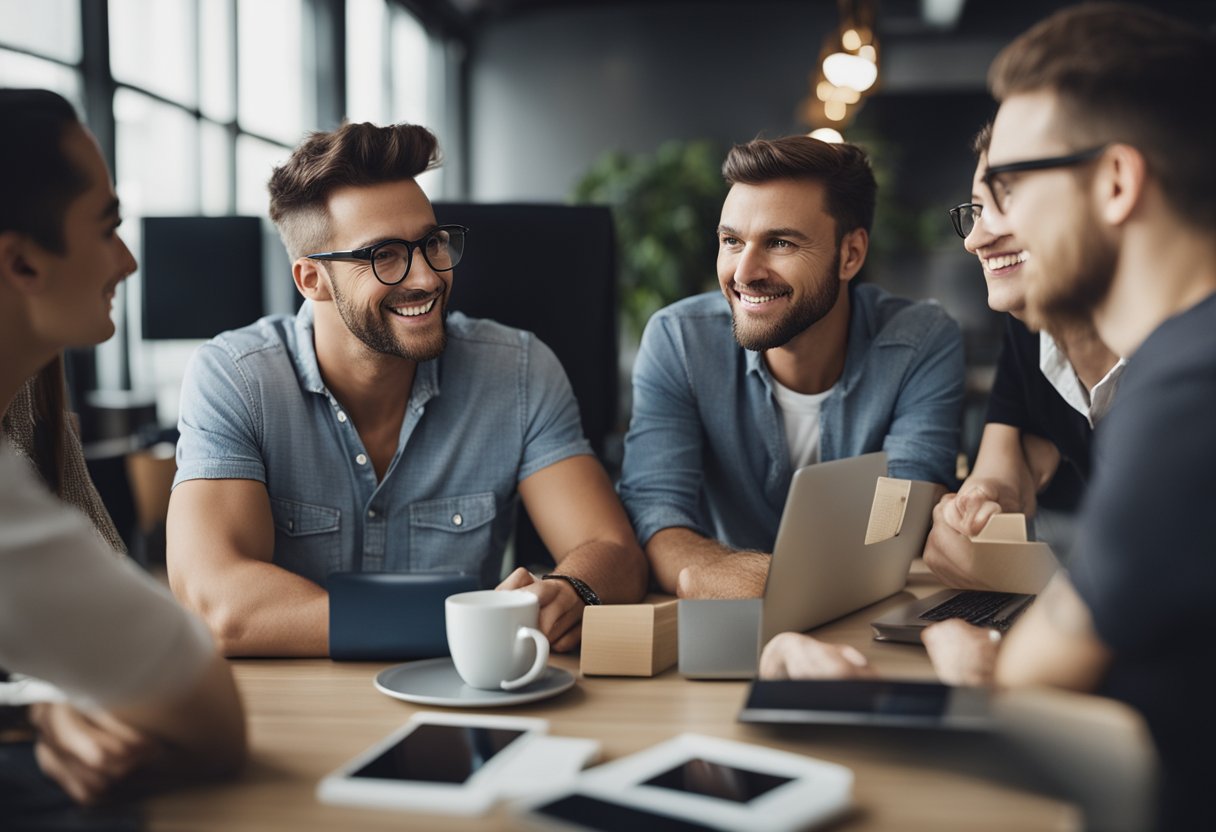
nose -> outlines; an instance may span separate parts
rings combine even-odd
[[[767,276],[767,264],[762,249],[751,243],[745,244],[734,264],[734,280],[742,286],[763,279]]]
[[[429,291],[434,291],[445,285],[445,279],[437,272],[431,266],[424,256],[421,250],[416,250],[413,254],[409,269],[401,284],[411,288]],[[443,274],[451,274],[450,271]]]
[[[133,254],[125,242],[120,236],[118,238],[120,249],[120,262],[123,274],[122,279],[126,279],[137,270],[138,264]]]

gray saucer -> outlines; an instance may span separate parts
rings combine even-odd
[[[386,695],[413,703],[449,707],[497,707],[527,703],[555,696],[574,686],[576,677],[564,669],[548,666],[539,679],[524,688],[512,691],[481,690],[467,686],[457,673],[450,656],[406,663],[387,668],[377,675],[374,682],[376,688]]]

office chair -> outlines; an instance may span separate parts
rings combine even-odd
[[[584,431],[601,462],[605,459],[605,445],[617,422],[618,386],[618,342],[615,241],[611,213],[607,207],[536,204],[480,204],[441,202],[433,205],[439,223],[458,223],[470,228],[465,255],[456,268],[450,307],[473,317],[487,318],[534,333],[553,350],[568,375],[578,402]],[[550,565],[553,561],[524,513],[516,522],[516,563]]]

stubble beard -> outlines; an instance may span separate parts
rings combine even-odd
[[[439,325],[436,332],[424,335],[420,333],[413,344],[404,344],[392,329],[390,323],[377,316],[376,310],[357,308],[339,288],[337,280],[330,280],[336,309],[346,328],[369,349],[378,353],[397,357],[418,363],[428,361],[438,357],[446,348],[446,291],[434,300],[439,307]],[[383,303],[380,315],[394,315],[391,311],[383,310],[390,305],[406,305],[423,301],[432,296],[428,293],[408,291]]]
[[[782,347],[823,318],[835,307],[840,291],[840,257],[838,251],[830,267],[820,278],[814,291],[806,295],[780,319],[768,324],[753,322],[741,324],[737,306],[743,302],[731,295],[733,335],[738,344],[746,350],[761,351]],[[755,288],[762,290],[764,284],[756,284]]]
[[[1103,235],[1098,224],[1087,216],[1082,218],[1075,234],[1070,236],[1074,243],[1062,248],[1054,263],[1046,262],[1053,258],[1035,259],[1036,273],[1028,283],[1026,294],[1026,321],[1029,326],[1052,333],[1059,333],[1079,328],[1092,329],[1094,312],[1108,296],[1114,277],[1118,260],[1117,246]]]

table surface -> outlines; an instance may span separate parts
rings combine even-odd
[[[682,733],[693,732],[784,749],[849,766],[855,774],[853,813],[832,829],[869,830],[1062,830],[1080,828],[1080,815],[1076,807],[1046,793],[1024,764],[1014,764],[1000,741],[988,736],[867,728],[747,725],[735,720],[749,688],[746,681],[687,681],[673,668],[653,678],[579,677],[575,688],[555,698],[494,712],[548,719],[552,735],[595,738],[602,743],[603,760],[617,759]],[[393,663],[335,663],[328,660],[234,660],[232,664],[249,716],[252,758],[241,779],[191,788],[150,799],[145,808],[151,830],[308,830],[491,829],[514,828],[516,822],[501,809],[480,820],[328,806],[317,802],[314,791],[321,778],[407,721],[418,710],[434,710],[387,697],[373,688],[374,675]],[[914,570],[905,592],[819,629],[816,636],[857,646],[885,677],[930,680],[934,677],[923,647],[873,642],[868,623],[891,606],[939,588],[923,570]],[[577,656],[554,656],[552,663],[578,674]]]

